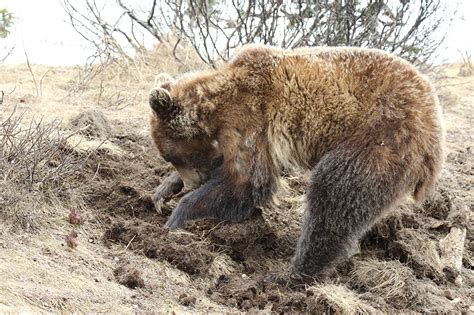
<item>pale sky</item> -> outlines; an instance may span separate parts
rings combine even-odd
[[[28,54],[31,63],[54,65],[68,65],[83,64],[88,56],[92,54],[93,50],[87,42],[77,34],[69,23],[59,0],[0,0],[0,8],[6,8],[14,14],[16,18],[14,27],[10,36],[6,39],[0,39],[0,58],[8,47],[16,46],[13,54],[5,62],[12,64],[25,62],[24,49]],[[458,17],[453,22],[448,32],[446,40],[438,52],[440,56],[437,62],[453,62],[461,58],[460,51],[467,51],[474,55],[474,42],[473,38],[474,26],[474,0],[461,0]],[[98,2],[107,4],[108,2],[113,4],[114,0],[99,0]],[[454,1],[444,0],[448,3],[454,3]]]

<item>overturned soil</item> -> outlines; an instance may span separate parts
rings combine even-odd
[[[239,224],[219,224],[210,220],[189,222],[184,230],[172,233],[163,227],[166,220],[179,198],[170,201],[166,204],[162,213],[157,213],[151,200],[152,191],[172,169],[160,158],[148,139],[129,132],[124,136],[119,127],[108,140],[121,149],[119,154],[101,150],[89,157],[87,169],[81,176],[90,180],[86,194],[88,206],[98,210],[98,216],[104,227],[103,242],[106,246],[122,244],[127,250],[154,260],[166,263],[188,275],[207,298],[218,304],[243,311],[302,312],[325,312],[336,313],[381,311],[386,312],[408,311],[423,312],[466,312],[470,306],[473,280],[472,231],[468,232],[461,271],[442,267],[438,242],[447,235],[453,226],[467,227],[472,225],[465,214],[472,205],[471,195],[458,193],[465,190],[463,175],[472,176],[472,150],[466,146],[448,155],[447,166],[433,196],[421,206],[404,205],[396,209],[374,226],[361,241],[360,253],[340,265],[328,279],[304,285],[286,282],[285,274],[299,234],[304,199],[298,197],[305,189],[305,176],[284,177],[290,192],[281,196],[279,206],[267,208],[250,220]],[[146,287],[146,281],[141,277],[139,265],[128,264],[118,267],[114,272],[116,281],[132,289]],[[202,297],[185,294],[178,297],[180,305],[194,307]],[[464,280],[462,285],[456,282],[459,276]]]

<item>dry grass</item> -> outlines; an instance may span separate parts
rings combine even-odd
[[[402,307],[406,307],[415,300],[418,294],[415,283],[415,276],[410,268],[403,265],[398,261],[382,261],[374,259],[360,260],[355,262],[354,267],[351,273],[351,284],[359,288],[362,288],[368,291]]]
[[[123,252],[123,248],[104,248],[99,241],[101,237],[100,229],[82,228],[78,230],[78,247],[72,251],[64,245],[64,236],[67,226],[65,220],[53,228],[48,228],[48,233],[40,233],[33,236],[9,235],[8,239],[0,238],[0,246],[2,253],[0,257],[0,271],[2,278],[0,285],[0,310],[44,312],[50,310],[87,313],[96,312],[119,313],[133,313],[139,310],[143,312],[154,312],[158,308],[164,312],[169,311],[182,312],[187,309],[179,305],[175,294],[184,293],[198,295],[190,284],[188,275],[172,267],[168,264],[149,259],[131,252]],[[114,281],[113,270],[128,265],[140,266],[140,272],[145,280],[146,288],[142,289],[132,290]],[[218,311],[220,307],[205,299],[200,304],[212,306]],[[135,298],[136,294],[144,297],[139,299]]]
[[[425,233],[412,229],[402,229],[397,234],[397,240],[394,245],[397,247],[396,251],[400,253],[400,257],[408,262],[408,264],[412,266],[414,270],[417,270],[419,276],[428,276],[434,279],[438,279],[442,278],[441,273],[442,268],[440,256],[437,247],[437,242],[429,238]]]
[[[324,284],[321,285],[310,287],[306,290],[315,295],[311,298],[310,307],[313,312],[319,313],[340,314],[381,314],[382,312],[378,311],[366,302],[360,299],[358,295],[344,286],[332,284]]]
[[[209,269],[209,275],[214,278],[217,279],[219,276],[224,275],[229,275],[236,272],[239,268],[238,266],[228,255],[224,254],[220,254],[215,256],[211,265]]]

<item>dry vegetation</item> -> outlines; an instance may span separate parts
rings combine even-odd
[[[433,198],[418,208],[408,203],[395,211],[374,227],[361,242],[361,253],[339,267],[330,281],[301,287],[289,287],[284,283],[268,281],[267,274],[284,272],[298,236],[301,217],[305,175],[287,176],[288,193],[282,194],[279,206],[263,210],[263,215],[243,224],[226,225],[205,221],[188,224],[186,231],[168,233],[162,226],[177,200],[173,200],[164,206],[164,214],[155,213],[150,197],[153,189],[172,168],[160,159],[149,138],[147,95],[157,72],[181,73],[200,66],[186,51],[180,51],[183,64],[176,64],[166,49],[157,49],[153,53],[132,61],[115,61],[104,67],[53,68],[31,65],[38,78],[44,74],[41,96],[37,91],[27,66],[0,66],[0,88],[5,91],[4,103],[0,107],[0,293],[0,311],[135,312],[172,311],[215,312],[256,311],[336,313],[425,312],[469,313],[473,311],[474,245],[471,210],[473,203],[473,155],[472,150],[474,86],[473,76],[458,76],[460,65],[442,66],[431,74],[438,87],[446,118],[448,154],[447,164]]]

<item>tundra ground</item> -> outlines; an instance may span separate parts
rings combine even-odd
[[[460,75],[460,65],[445,65],[430,73],[438,89],[446,120],[448,156],[446,165],[434,195],[420,207],[408,202],[386,216],[362,240],[360,253],[341,265],[329,280],[304,286],[291,286],[268,278],[268,274],[282,274],[287,268],[299,234],[304,206],[306,174],[290,174],[283,176],[288,188],[279,194],[280,204],[264,210],[251,221],[230,225],[206,221],[188,223],[185,230],[170,233],[162,227],[180,196],[168,202],[161,213],[156,212],[151,201],[152,191],[173,168],[160,158],[149,137],[147,96],[155,73],[187,71],[195,65],[182,66],[161,61],[166,56],[160,54],[148,61],[146,69],[135,66],[111,66],[95,74],[82,68],[53,68],[32,65],[34,78],[26,66],[0,66],[0,87],[6,94],[0,109],[2,159],[0,189],[0,311],[134,312],[174,311],[201,312],[234,312],[238,311],[358,313],[403,312],[468,313],[474,311],[474,274],[473,193],[474,76]],[[35,131],[28,134],[33,150],[28,150],[22,140],[27,129]],[[35,146],[35,142],[50,144],[52,150],[37,152],[46,145]],[[14,149],[26,153],[12,158]],[[17,126],[12,122],[17,117]]]

